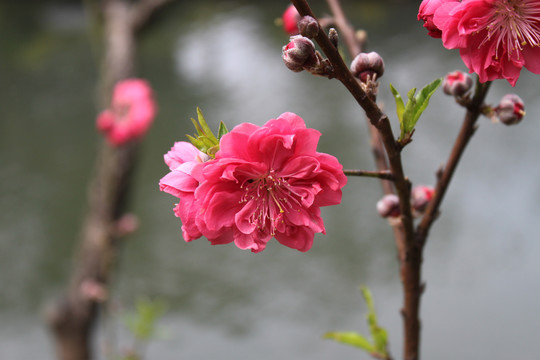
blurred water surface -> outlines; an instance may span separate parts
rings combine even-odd
[[[166,301],[170,309],[160,325],[168,335],[149,344],[147,359],[301,359],[370,358],[356,350],[320,338],[328,330],[354,330],[366,332],[365,311],[358,288],[363,283],[373,290],[381,324],[389,329],[393,354],[398,358],[401,352],[401,290],[391,229],[377,215],[373,206],[380,196],[380,187],[375,180],[350,178],[341,205],[323,210],[327,236],[317,236],[312,250],[305,254],[283,247],[273,240],[260,255],[239,250],[233,246],[211,246],[203,239],[187,244],[181,238],[180,223],[171,212],[175,199],[158,191],[157,181],[167,172],[161,156],[187,133],[193,133],[189,120],[198,105],[213,126],[223,119],[231,127],[246,120],[260,125],[286,111],[294,111],[323,133],[319,149],[337,156],[346,168],[373,169],[363,113],[339,83],[285,69],[279,54],[288,37],[274,24],[287,2],[199,1],[180,2],[159,13],[141,39],[138,56],[138,74],[153,83],[161,111],[146,141],[136,177],[133,210],[141,219],[141,229],[125,243],[114,285],[113,297],[126,307],[145,294]],[[100,49],[87,32],[84,10],[76,3],[31,3],[1,2],[0,7],[0,105],[1,110],[0,133],[0,359],[54,359],[54,353],[39,315],[44,304],[63,288],[69,273],[99,138],[94,129],[96,88]],[[423,352],[425,359],[483,358],[497,360],[538,358],[540,344],[536,339],[540,331],[540,246],[539,242],[540,192],[539,136],[540,132],[540,89],[537,78],[526,72],[513,90],[505,81],[496,81],[487,99],[495,104],[504,93],[517,92],[526,102],[527,116],[521,125],[507,128],[482,119],[449,191],[426,249],[424,277],[428,286],[422,302]],[[443,49],[439,41],[429,38],[416,20],[416,5],[393,3],[343,1],[353,23],[370,31],[369,48],[377,51],[385,58],[386,72],[381,82],[380,99],[394,120],[394,108],[388,87],[389,80],[403,93],[413,87],[419,87],[454,69],[464,69],[457,53]],[[433,184],[435,170],[444,161],[460,124],[463,111],[439,91],[418,126],[413,142],[403,153],[408,176],[416,183]],[[326,12],[323,1],[313,3],[318,13]]]

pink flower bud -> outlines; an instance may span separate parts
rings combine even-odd
[[[415,214],[422,214],[425,210],[432,199],[435,193],[434,188],[429,186],[420,185],[413,188],[411,192],[411,206]]]
[[[317,21],[317,20],[310,16],[303,16],[298,23],[298,28],[301,35],[311,39],[317,35],[319,31],[319,25]]]
[[[471,89],[473,83],[471,77],[467,74],[461,71],[457,70],[447,74],[444,78],[442,87],[444,92],[449,95],[456,96],[462,96],[466,93]]]
[[[378,212],[380,216],[384,218],[388,218],[388,217],[392,218],[400,216],[399,199],[397,195],[393,194],[386,194],[382,199],[378,201],[376,206]]]
[[[301,17],[297,10],[295,6],[291,4],[285,11],[282,16],[283,26],[284,30],[290,35],[295,35],[299,34],[298,23]]]
[[[363,82],[367,82],[368,76],[373,79],[375,76],[378,78],[382,77],[384,70],[384,63],[382,57],[378,53],[374,52],[368,53],[361,53],[357,55],[354,59],[351,64],[351,70],[352,74]]]
[[[313,67],[319,62],[315,52],[315,47],[312,41],[309,39],[300,35],[290,37],[290,41],[282,50],[282,58],[286,66],[291,70],[296,72],[300,72],[306,67]]]
[[[501,100],[498,106],[494,109],[499,121],[507,125],[513,125],[519,123],[522,119],[525,114],[524,105],[523,101],[518,95],[512,94],[506,94]]]

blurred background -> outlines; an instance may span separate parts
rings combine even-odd
[[[136,176],[132,204],[133,212],[140,217],[140,230],[124,242],[111,296],[125,308],[144,295],[165,301],[169,308],[159,326],[165,334],[149,344],[146,359],[370,359],[359,350],[321,339],[330,330],[351,330],[368,333],[359,285],[366,285],[373,291],[381,325],[388,329],[393,356],[401,357],[401,287],[391,229],[376,213],[375,204],[381,195],[380,185],[374,179],[350,178],[341,205],[322,210],[328,235],[317,236],[312,250],[304,254],[271,241],[264,253],[254,254],[229,246],[211,246],[204,238],[188,244],[181,239],[180,222],[171,211],[176,199],[158,190],[158,181],[167,171],[162,154],[193,130],[190,120],[199,105],[214,128],[222,120],[230,127],[245,121],[260,125],[286,111],[298,113],[310,126],[323,132],[318,150],[337,156],[346,168],[374,169],[363,113],[339,82],[288,71],[279,56],[289,37],[274,22],[289,4],[285,1],[177,1],[160,11],[140,38],[136,73],[153,84],[160,112],[145,142]],[[94,127],[101,49],[90,34],[83,6],[79,1],[4,1],[0,2],[0,235],[0,359],[54,359],[54,351],[42,320],[43,306],[64,288],[69,274],[86,204],[86,193],[100,139]],[[423,358],[430,359],[482,358],[496,360],[537,358],[540,351],[540,263],[540,159],[540,100],[539,79],[525,70],[514,89],[503,80],[494,82],[487,100],[495,105],[505,93],[515,92],[525,100],[527,115],[519,126],[508,127],[483,119],[458,169],[427,244],[423,277],[428,285],[422,301]],[[416,18],[417,2],[342,1],[351,23],[369,32],[368,49],[381,53],[387,66],[380,88],[380,100],[396,126],[393,101],[388,86],[389,81],[403,94],[412,87],[420,87],[454,69],[466,70],[456,51],[445,50],[439,41],[429,37]],[[445,161],[464,112],[439,89],[418,124],[413,143],[404,150],[405,171],[414,183],[433,185],[435,170]],[[327,12],[324,0],[311,2],[317,14]]]

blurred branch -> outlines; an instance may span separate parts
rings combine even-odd
[[[126,209],[132,175],[136,160],[138,145],[135,141],[119,147],[112,147],[103,141],[100,148],[88,194],[88,208],[81,234],[80,243],[71,278],[65,295],[46,310],[47,321],[53,335],[59,360],[88,360],[93,358],[92,349],[92,336],[100,305],[106,298],[106,289],[117,258],[118,242],[116,225]],[[101,107],[107,106],[114,84],[120,80],[133,76],[135,51],[135,28],[131,17],[133,5],[124,0],[103,0],[102,5],[104,23],[105,49],[101,77]],[[138,11],[139,15],[137,26],[142,26],[144,20],[149,18],[151,12],[158,8],[158,3]]]
[[[137,31],[145,25],[148,21],[150,17],[156,10],[175,0],[139,0],[133,7],[130,15],[132,24],[134,30]]]

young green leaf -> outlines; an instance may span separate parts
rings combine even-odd
[[[428,84],[421,89],[419,93],[415,96],[416,88],[410,90],[407,95],[408,99],[407,103],[403,109],[398,106],[398,118],[401,114],[400,123],[400,140],[410,137],[419,118],[428,105],[431,97],[443,81],[441,77]],[[396,104],[399,104],[395,94],[399,95],[395,89],[391,87],[392,92],[396,100]],[[401,105],[403,102],[401,99]]]
[[[442,78],[439,78],[428,84],[420,91],[416,97],[416,103],[417,103],[414,121],[416,122],[420,116],[427,107],[429,103],[431,97],[442,83]]]
[[[357,333],[353,332],[329,332],[324,335],[324,338],[331,339],[341,343],[357,347],[363,349],[369,353],[373,353],[376,351],[375,346],[371,344],[369,340]]]
[[[125,316],[125,323],[136,339],[146,341],[150,340],[155,334],[157,320],[165,313],[165,307],[164,303],[158,300],[140,299],[136,301],[135,311]]]
[[[218,139],[221,139],[222,136],[229,132],[226,126],[223,122],[220,122],[218,130]]]
[[[197,106],[197,109],[198,121],[202,128],[203,132],[203,134],[211,140],[216,143],[218,143],[217,139],[208,125],[205,120],[201,110]]]
[[[395,100],[396,104],[396,110],[397,116],[401,124],[402,120],[402,117],[405,107],[403,100],[401,96],[398,91],[394,88],[392,84],[390,84],[390,88]]]
[[[368,323],[370,330],[371,336],[373,340],[375,349],[377,353],[385,355],[387,354],[387,338],[388,338],[386,330],[378,325],[376,312],[372,295],[370,291],[367,287],[362,287],[361,290],[365,301],[368,307],[368,312],[367,317]]]

